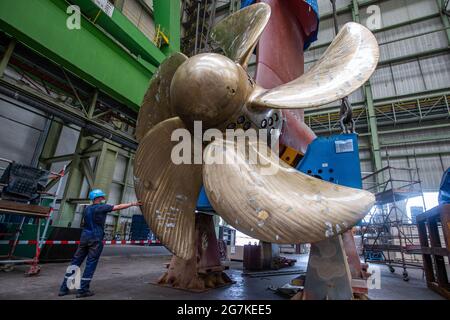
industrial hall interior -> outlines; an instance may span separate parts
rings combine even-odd
[[[0,300],[168,300],[211,301],[262,300],[289,304],[299,300],[450,300],[450,0],[0,0]]]

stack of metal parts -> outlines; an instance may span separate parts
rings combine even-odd
[[[48,179],[49,173],[48,171],[12,162],[7,168],[0,179],[0,183],[6,185],[2,190],[1,197],[4,200],[9,200],[19,202],[28,202],[33,203],[39,200],[39,191],[43,190]]]

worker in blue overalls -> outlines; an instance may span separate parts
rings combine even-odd
[[[89,290],[89,287],[103,248],[104,226],[107,214],[112,211],[116,211],[126,209],[133,206],[141,206],[139,202],[115,205],[106,204],[105,193],[99,189],[94,189],[89,194],[89,198],[93,204],[86,207],[83,214],[84,221],[84,225],[81,236],[79,245],[72,259],[71,264],[67,271],[59,291],[59,296],[63,296],[69,294],[69,289],[67,285],[67,279],[72,276],[76,268],[79,268],[87,256],[85,271],[81,278],[80,285],[77,291],[77,298],[90,297],[95,293]]]

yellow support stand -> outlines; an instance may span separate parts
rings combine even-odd
[[[153,40],[157,47],[160,48],[164,45],[169,45],[169,39],[165,33],[161,30],[161,26],[158,24],[156,30],[154,40]]]

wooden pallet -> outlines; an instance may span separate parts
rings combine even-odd
[[[49,216],[51,208],[42,206],[34,205],[27,204],[4,200],[0,200],[0,212],[3,212],[13,214],[18,214],[31,217],[47,218]]]

